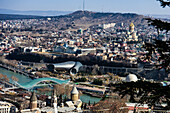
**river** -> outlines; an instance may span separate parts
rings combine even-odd
[[[32,79],[26,76],[22,75],[21,74],[10,71],[4,68],[1,68],[0,66],[0,73],[4,75],[8,75],[7,76],[10,80],[11,84],[12,83],[11,76],[16,76],[14,77],[18,78],[18,83],[25,83],[31,81]]]
[[[16,76],[14,77],[18,78],[18,83],[22,84],[28,82],[32,80],[32,79],[26,76],[22,75],[18,73],[13,72],[6,69],[0,67],[0,73],[4,75],[8,75],[7,76],[10,80],[11,84],[12,83],[11,76]],[[84,94],[80,96],[80,98],[82,101],[83,102],[88,103],[90,99],[90,103],[93,104],[95,102],[96,103],[100,101],[102,99],[98,98],[89,96],[89,95]]]

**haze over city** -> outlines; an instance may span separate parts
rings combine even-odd
[[[123,13],[128,13],[147,14],[156,14],[169,15],[170,13],[169,7],[163,8],[161,8],[159,2],[158,2],[155,0],[120,0],[122,1],[114,0],[85,0],[85,10],[99,12],[111,12],[118,13],[116,12]],[[0,3],[0,9],[8,9],[24,11],[33,10],[46,11],[50,10],[57,11],[71,11],[82,10],[83,8],[83,0],[1,0]]]

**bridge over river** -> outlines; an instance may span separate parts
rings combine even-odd
[[[22,83],[14,82],[20,87],[26,89],[30,89],[34,87],[38,84],[42,82],[49,81],[51,81],[58,84],[66,84],[71,80],[67,79],[69,80],[62,80],[54,78],[37,78],[39,79],[35,79],[30,81],[26,83],[20,84]]]

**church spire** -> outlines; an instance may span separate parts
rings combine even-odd
[[[51,98],[52,96],[51,101],[51,106],[53,106],[55,111],[55,113],[58,113],[57,108],[57,100],[56,89],[53,89],[53,92]]]

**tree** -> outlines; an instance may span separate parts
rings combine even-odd
[[[169,6],[170,8],[170,0],[156,0],[160,2],[162,7],[165,8],[163,7]]]
[[[3,75],[4,77],[3,76],[4,81],[9,82],[9,77],[8,79],[7,75]]]
[[[3,79],[4,75],[2,74],[0,74],[0,79]]]
[[[55,91],[56,89],[56,94],[57,96],[62,95],[65,93],[64,86],[63,84],[59,85],[61,84],[58,84],[54,85],[54,87]]]
[[[87,109],[87,104],[85,102],[84,107],[84,109]]]
[[[93,106],[96,104],[94,100]]]
[[[96,65],[94,65],[91,73],[93,74],[91,75],[97,75],[99,71],[99,67],[96,63]]]
[[[90,106],[90,99],[88,105]]]
[[[102,112],[107,113],[128,113],[128,110],[126,109],[121,109],[121,107],[126,107],[125,102],[125,100],[123,99],[118,98],[116,99],[109,99],[111,98],[104,100],[97,103],[89,110],[93,113],[104,113]]]
[[[130,96],[130,101],[133,102],[137,102],[136,107],[138,104],[142,104],[146,103],[151,107],[155,107],[157,103],[166,103],[167,105],[166,107],[162,107],[162,109],[170,109],[170,87],[168,86],[161,86],[160,84],[156,83],[152,83],[144,81],[138,81],[136,82],[126,82],[115,85],[116,89],[115,87],[114,92],[118,92],[121,97],[125,97],[123,96],[128,95]],[[154,57],[152,56],[158,55],[157,57],[158,64],[155,65],[159,68],[163,68],[167,71],[169,71],[170,56],[169,52],[170,52],[169,44],[170,46],[170,41],[165,41],[161,40],[159,36],[161,30],[162,32],[164,31],[166,35],[167,35],[170,30],[170,23],[162,20],[158,19],[147,18],[149,25],[154,26],[157,30],[158,35],[158,39],[153,40],[153,42],[151,43],[145,43],[145,47],[147,52],[149,52],[146,54],[146,58],[149,62]],[[167,6],[170,7],[170,0],[156,0],[158,1],[162,4],[161,5],[163,8]]]
[[[85,108],[84,107],[84,104],[82,102],[81,109]]]
[[[41,94],[46,94],[46,92],[50,92],[52,90],[48,88],[39,88],[37,89],[40,93]]]
[[[159,33],[160,35],[160,31],[165,31],[166,35],[167,35],[170,30],[170,23],[162,20],[158,19],[147,18],[146,20],[148,20],[149,25],[154,26],[157,30],[158,35],[158,39],[156,39],[152,42],[154,43],[146,43],[144,47],[145,47],[148,52],[146,55],[146,59],[149,61],[151,61],[151,57],[152,59],[154,55],[157,55],[158,59],[157,58],[158,64],[156,66],[161,69],[162,68],[163,68],[167,71],[169,71],[170,59],[170,49],[169,44],[170,46],[170,42],[169,40],[165,41],[160,40]],[[170,1],[168,0],[156,0],[158,1],[162,4],[161,5],[163,8],[167,6],[170,7]]]
[[[14,76],[11,76],[11,78],[12,80],[17,82],[18,80],[18,78]]]
[[[18,81],[18,78],[14,76],[11,76],[11,78],[14,82],[14,83]],[[15,85],[16,85],[16,84],[15,83]]]
[[[79,78],[74,81],[76,82],[86,82],[88,80],[84,77],[80,78]]]
[[[126,95],[130,96],[130,102],[134,102],[138,104],[135,105],[137,106],[141,104],[148,104],[148,106],[153,107],[154,107],[158,104],[165,103],[168,105],[164,107],[161,108],[164,109],[170,109],[170,87],[168,86],[161,86],[161,84],[157,83],[153,83],[145,81],[138,81],[136,82],[126,82],[119,84],[113,85],[115,86],[115,90],[114,88],[113,92],[118,92],[119,94],[122,98],[126,96]]]
[[[66,85],[65,88],[65,96],[66,94],[67,98],[70,98],[70,93],[72,89],[72,87],[68,85]]]
[[[97,85],[102,85],[103,83],[103,81],[99,79],[93,79],[95,80],[91,83]]]

